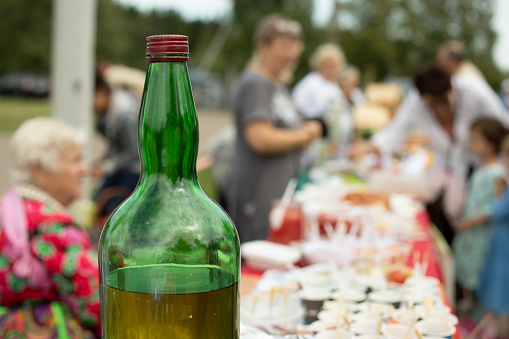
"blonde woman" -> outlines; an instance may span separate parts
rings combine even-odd
[[[342,92],[337,81],[339,73],[345,64],[345,56],[341,49],[335,44],[327,43],[318,47],[311,57],[310,62],[310,66],[313,71],[306,75],[295,87],[292,94],[293,101],[298,111],[306,118],[321,118],[326,112],[331,102],[339,97],[343,96]]]

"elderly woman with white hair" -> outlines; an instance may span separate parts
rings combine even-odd
[[[12,172],[15,185],[1,200],[0,215],[0,338],[7,338],[94,338],[99,332],[100,317],[97,256],[86,232],[75,226],[72,216],[66,211],[66,207],[74,200],[82,195],[82,179],[87,171],[82,159],[82,142],[79,132],[65,124],[49,118],[36,118],[27,121],[15,132],[10,143],[10,153],[13,165]]]
[[[345,150],[353,138],[353,120],[349,104],[338,82],[338,78],[346,62],[343,51],[336,44],[326,43],[319,46],[311,56],[310,65],[313,70],[300,81],[295,87],[292,94],[293,101],[296,107],[305,119],[322,121],[326,129],[326,138],[315,142],[304,155],[303,163],[308,166],[318,165],[328,159],[345,157]]]
[[[326,113],[330,102],[338,97],[342,97],[342,93],[337,81],[339,74],[345,63],[345,56],[341,49],[335,44],[330,43],[326,43],[319,46],[312,55],[310,61],[310,66],[313,71],[308,74],[300,81],[296,85],[292,94],[293,101],[298,111],[306,118],[322,118]]]

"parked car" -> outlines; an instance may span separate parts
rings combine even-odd
[[[0,77],[0,95],[6,95],[22,97],[48,97],[50,90],[50,80],[48,76],[49,75],[26,72],[12,72]]]
[[[196,68],[189,68],[189,74],[194,96],[196,107],[211,108],[217,109],[225,107],[227,98],[226,87],[223,80],[219,75]]]

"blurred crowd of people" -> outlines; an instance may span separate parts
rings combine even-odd
[[[361,72],[347,63],[347,57],[337,44],[327,43],[316,48],[309,62],[310,72],[289,91],[288,84],[304,47],[301,24],[278,15],[270,15],[258,22],[253,39],[253,57],[238,78],[232,102],[234,124],[211,139],[209,150],[215,162],[212,169],[219,192],[220,202],[236,224],[241,242],[267,238],[269,231],[268,216],[275,200],[280,199],[290,179],[329,159],[356,159],[375,154],[382,158],[399,150],[417,129],[426,140],[425,146],[434,153],[441,170],[435,177],[437,190],[427,203],[429,215],[454,250],[457,276],[463,295],[462,309],[468,313],[480,303],[500,316],[509,315],[509,266],[505,260],[509,255],[509,193],[506,180],[509,167],[509,115],[507,111],[509,84],[504,84],[501,96],[497,96],[474,65],[468,61],[463,45],[455,40],[438,47],[435,62],[419,69],[414,76],[414,86],[405,97],[388,125],[368,140],[362,140],[357,130],[354,115],[355,109],[370,101],[361,89]],[[2,197],[0,240],[0,337],[18,334],[24,337],[56,338],[63,329],[73,338],[92,338],[99,335],[99,297],[97,255],[88,234],[77,226],[67,207],[81,195],[81,179],[91,173],[101,180],[95,197],[101,224],[134,189],[140,176],[140,164],[137,142],[137,127],[142,91],[139,84],[144,74],[131,73],[132,84],[115,80],[122,67],[107,64],[99,67],[95,86],[94,105],[97,121],[97,133],[107,146],[107,151],[97,157],[103,164],[88,170],[82,162],[82,142],[79,131],[49,118],[38,118],[25,122],[13,136],[10,147],[15,187]]]
[[[509,314],[509,295],[501,286],[509,282],[509,265],[504,263],[503,256],[509,254],[509,247],[504,247],[505,237],[509,235],[509,219],[504,211],[509,209],[506,186],[507,169],[502,160],[507,152],[509,115],[503,101],[486,82],[482,74],[467,58],[464,47],[460,42],[450,41],[438,47],[435,61],[418,69],[413,78],[413,87],[401,102],[389,124],[367,140],[360,140],[355,128],[354,110],[367,101],[360,88],[360,72],[347,64],[346,57],[338,45],[328,43],[320,46],[314,52],[309,63],[311,72],[297,83],[290,94],[286,82],[302,51],[301,29],[297,22],[278,16],[268,16],[258,24],[254,37],[254,58],[239,78],[233,98],[233,109],[236,133],[229,134],[233,141],[232,167],[223,169],[227,179],[221,188],[226,196],[226,208],[236,225],[242,242],[268,238],[269,232],[269,214],[274,202],[281,198],[289,180],[327,159],[358,159],[373,153],[381,159],[399,151],[417,130],[424,141],[423,145],[434,153],[435,171],[432,176],[434,191],[428,198],[427,206],[432,222],[439,228],[447,242],[452,246],[456,260],[456,271],[461,300],[459,310],[471,316],[480,304],[501,316]],[[505,317],[498,324],[505,324]]]

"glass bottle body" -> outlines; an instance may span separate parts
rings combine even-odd
[[[101,237],[99,248],[102,336],[107,339],[178,338],[188,339],[201,338],[239,338],[239,294],[240,254],[238,237],[232,222],[223,210],[203,192],[197,180],[195,167],[198,139],[197,122],[186,62],[156,62],[149,64],[140,114],[139,128],[140,152],[142,171],[139,184],[133,193],[113,214],[106,224]]]

